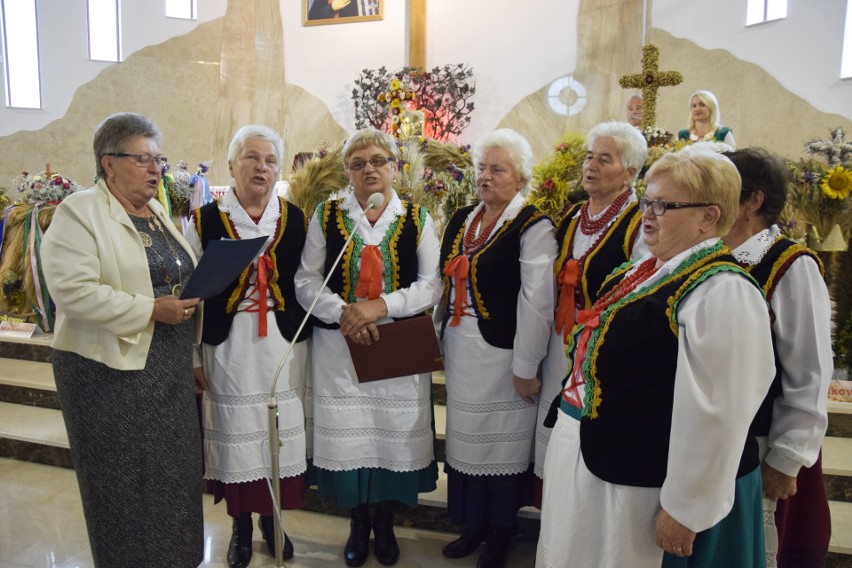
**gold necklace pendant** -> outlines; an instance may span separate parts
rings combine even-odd
[[[143,245],[146,249],[151,247],[153,243],[152,239],[150,235],[144,232],[138,232],[139,235]]]
[[[184,290],[184,285],[180,283],[173,285],[171,292],[172,290],[172,295],[177,296],[179,299]]]

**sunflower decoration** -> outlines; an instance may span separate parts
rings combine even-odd
[[[846,169],[841,165],[827,171],[824,176],[820,184],[821,189],[824,195],[830,199],[839,200],[844,200],[848,198],[852,192],[852,170]]]
[[[797,231],[787,231],[790,237],[797,238],[805,231],[808,236],[808,246],[816,250],[829,251],[844,250],[852,232],[852,174],[852,164],[840,165],[830,168],[822,161],[802,159],[796,162],[788,161],[787,167],[791,175],[791,183],[788,193],[788,203],[782,215],[782,226],[796,227]]]

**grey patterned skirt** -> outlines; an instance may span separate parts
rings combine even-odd
[[[203,559],[203,516],[201,496],[202,458],[199,425],[191,376],[192,361],[191,350],[193,324],[189,321],[175,327],[157,323],[145,370],[139,371],[119,371],[73,353],[54,350],[53,364],[58,394],[68,433],[73,461],[82,498],[94,565],[105,568],[195,568]]]

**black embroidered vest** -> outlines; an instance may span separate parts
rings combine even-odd
[[[273,308],[278,328],[285,339],[292,342],[296,332],[306,313],[297,300],[295,294],[294,275],[299,266],[306,235],[305,216],[298,207],[278,197],[281,210],[281,215],[271,244],[267,252],[271,257],[275,266],[275,273],[269,277],[270,294],[275,303]],[[238,304],[244,299],[249,287],[249,277],[254,268],[251,264],[240,276],[220,293],[204,302],[204,320],[202,332],[202,342],[212,345],[221,344],[228,336]],[[225,214],[219,210],[217,202],[211,202],[193,212],[193,219],[204,250],[210,241],[225,238],[231,239],[238,238]],[[297,341],[302,341],[311,335],[311,323],[305,326]]]
[[[513,349],[517,323],[517,297],[521,287],[520,270],[520,255],[521,237],[528,228],[539,222],[551,222],[547,216],[532,205],[525,205],[514,219],[506,221],[488,241],[479,250],[474,251],[470,259],[470,274],[468,284],[473,300],[472,309],[478,320],[479,330],[486,342],[498,348]],[[466,218],[476,206],[469,206],[458,210],[446,227],[441,249],[440,265],[443,270],[451,260],[461,253]],[[452,280],[444,276],[444,304],[448,301]],[[452,311],[451,305],[445,312],[444,327]],[[463,294],[467,291],[455,291]]]
[[[383,273],[385,280],[385,293],[407,288],[417,280],[418,274],[417,248],[427,213],[425,209],[418,205],[402,201],[405,212],[391,224],[381,246],[384,264]],[[340,205],[342,200],[328,200],[318,206],[317,213],[323,221],[323,229],[326,240],[326,257],[324,274],[327,274],[342,248],[349,234],[357,220],[352,220],[348,228],[344,218],[344,212]],[[350,243],[328,282],[328,287],[348,303],[355,302],[354,292],[358,281],[358,268],[362,246],[357,235]],[[337,323],[328,324],[316,318],[313,325],[327,329],[337,329],[341,326]]]
[[[815,253],[809,249],[787,238],[779,237],[773,244],[760,262],[756,265],[745,267],[762,288],[768,302],[771,300],[778,282],[795,259],[803,255],[810,256],[816,261],[822,273],[822,266],[821,262]],[[781,373],[781,367],[773,332],[773,347],[775,354],[775,361],[776,373],[769,391],[760,408],[751,426],[750,433],[755,436],[768,436],[771,425],[774,402],[782,394]]]
[[[612,270],[630,259],[630,253],[640,225],[642,214],[638,207],[638,203],[634,202],[628,204],[624,211],[605,229],[605,233],[594,250],[590,250],[586,257],[580,279],[580,286],[576,289],[579,295],[577,304],[580,309],[589,309],[597,299],[600,287]],[[558,275],[567,260],[573,258],[572,253],[579,217],[573,218],[584,203],[578,203],[570,209],[557,229],[556,238],[560,248],[553,271]]]
[[[698,260],[681,272],[673,274],[637,294],[633,298],[602,314],[597,338],[590,340],[586,358],[591,357],[594,381],[586,383],[586,401],[580,428],[582,454],[587,467],[594,475],[610,483],[642,487],[661,487],[666,477],[678,351],[677,328],[674,319],[678,305],[706,275],[719,271],[738,272],[753,282],[724,248],[724,252],[712,254]],[[752,437],[748,437],[747,446],[740,464],[740,471],[745,473],[753,470],[759,463],[757,444]],[[622,266],[602,285],[601,295],[617,284],[630,266]]]

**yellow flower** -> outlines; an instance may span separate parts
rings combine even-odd
[[[396,79],[393,79],[390,84],[390,89],[393,90],[399,90],[402,88],[402,84],[400,80]]]
[[[391,102],[391,107],[394,108],[399,108],[400,106],[400,101],[398,98],[394,98]]]
[[[823,192],[828,198],[842,200],[848,198],[852,192],[852,171],[844,169],[841,165],[828,171],[821,182],[821,188]]]

